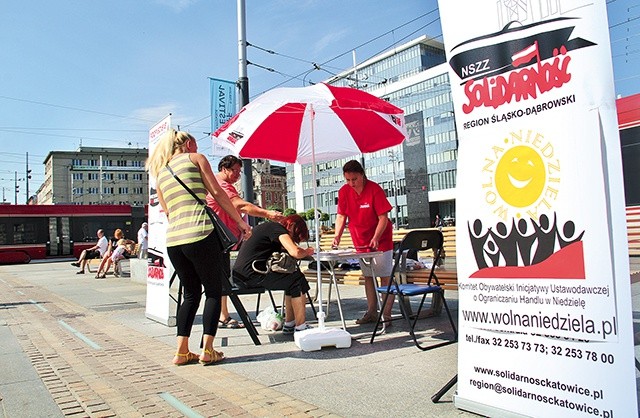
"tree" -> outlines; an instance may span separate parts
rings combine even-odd
[[[315,209],[311,208],[313,209],[310,209],[305,212],[306,218],[308,220],[314,220],[315,218]]]
[[[289,208],[288,208],[284,210],[283,215],[286,216],[292,215],[297,213],[296,212],[295,209]]]

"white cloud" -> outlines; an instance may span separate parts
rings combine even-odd
[[[336,32],[329,33],[320,38],[314,45],[314,50],[315,54],[318,54],[328,47],[330,46],[334,49],[336,49],[334,44],[339,44],[339,42],[347,36],[348,30],[347,29]]]
[[[170,113],[175,114],[178,105],[170,103],[166,103],[161,105],[137,109],[131,112],[130,116],[131,118],[140,119],[151,121],[159,121],[165,117]]]
[[[200,0],[154,0],[159,4],[168,7],[172,9],[176,12],[180,12],[186,9]]]

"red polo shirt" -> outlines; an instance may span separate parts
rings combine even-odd
[[[361,195],[357,194],[354,188],[346,184],[340,188],[338,196],[338,213],[348,218],[348,225],[352,240],[358,252],[363,252],[362,247],[368,246],[374,235],[378,220],[378,216],[389,213],[392,208],[382,188],[376,183],[366,179]],[[379,244],[378,251],[387,251],[393,249],[392,232],[392,226],[389,220],[385,229],[379,240]]]

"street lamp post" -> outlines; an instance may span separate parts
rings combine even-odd
[[[395,151],[391,150],[388,153],[390,160],[392,163],[393,186],[393,190],[395,209],[395,228],[399,230],[399,213],[398,198],[397,196],[398,192],[396,180],[396,165],[395,167],[396,158]]]

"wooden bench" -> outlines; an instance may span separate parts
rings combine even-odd
[[[640,206],[631,206],[626,208],[627,233],[629,250],[629,255],[634,256],[640,256]]]
[[[436,269],[436,274],[441,285],[446,289],[457,290],[457,272],[455,266],[455,262],[446,261],[455,258],[456,252],[455,231],[455,227],[446,227],[442,229],[444,237],[444,247],[446,256],[445,261],[445,268],[440,268]],[[364,277],[361,270],[344,270],[337,269],[335,273],[338,284],[360,285],[364,285]],[[411,283],[426,283],[428,279],[430,269],[420,269],[407,272],[407,281]],[[330,251],[335,235],[334,233],[324,233],[320,239],[320,245],[321,251]],[[348,229],[345,229],[341,239],[340,248],[346,248],[353,247],[353,243]],[[394,242],[400,242],[411,229],[393,230],[393,238]],[[302,269],[308,281],[317,281],[317,271],[308,269]],[[330,279],[330,275],[328,271],[321,271],[322,281],[328,283]],[[425,259],[431,259],[433,254],[420,253],[418,258]]]

